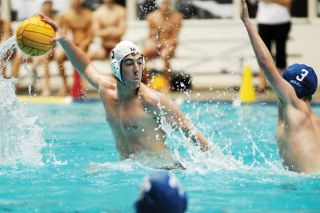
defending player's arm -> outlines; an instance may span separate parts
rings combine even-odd
[[[241,0],[242,2],[241,14],[241,18],[246,28],[259,65],[266,77],[268,81],[271,85],[280,101],[285,104],[293,103],[298,100],[295,92],[292,86],[285,80],[282,77],[275,66],[274,61],[268,49],[265,45],[263,41],[258,34],[254,24],[251,21],[249,17],[248,12],[247,6],[245,0]]]
[[[159,94],[160,102],[161,106],[163,106],[163,113],[166,118],[174,129],[179,129],[183,131],[184,135],[192,140],[194,144],[199,145],[202,151],[207,151],[209,148],[209,143],[205,137],[201,134],[185,116],[180,110],[178,106],[170,99],[166,97],[162,94]]]
[[[53,40],[60,43],[60,44],[67,56],[73,66],[79,73],[82,76],[89,82],[97,89],[101,80],[103,80],[105,76],[96,69],[90,61],[87,55],[80,49],[73,44],[73,43],[60,33],[60,31],[56,23],[49,18],[41,15],[42,19],[49,24],[53,26],[56,31],[56,36]]]

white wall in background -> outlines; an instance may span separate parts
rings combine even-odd
[[[22,20],[31,16],[40,11],[41,5],[43,1],[44,0],[12,0],[11,3],[11,7],[12,9],[17,11],[18,13],[18,20]],[[54,9],[58,11],[60,13],[62,13],[68,9],[70,4],[69,5],[69,0],[53,0],[54,4]]]

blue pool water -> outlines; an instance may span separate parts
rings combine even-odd
[[[111,131],[105,120],[103,108],[100,102],[83,104],[57,105],[40,105],[24,104],[16,100],[12,92],[7,91],[6,98],[1,98],[0,105],[1,132],[0,145],[0,212],[129,212],[134,212],[133,203],[137,197],[143,176],[155,170],[135,160],[119,161],[119,155],[116,150]],[[218,146],[219,150],[209,153],[187,152],[193,147],[185,142],[179,133],[169,132],[169,147],[187,167],[185,171],[177,170],[171,171],[176,175],[187,192],[189,199],[188,212],[320,212],[320,175],[307,175],[290,172],[284,169],[281,164],[274,138],[276,112],[276,105],[264,104],[236,107],[231,104],[215,102],[185,102],[180,107],[204,134],[208,138]],[[320,114],[320,107],[315,107],[316,112]],[[220,156],[219,149],[225,154]]]

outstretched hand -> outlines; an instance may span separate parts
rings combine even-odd
[[[52,26],[55,31],[56,31],[56,36],[52,39],[52,43],[53,41],[54,43],[62,37],[61,32],[60,34],[60,30],[58,26],[53,20],[48,17],[43,15],[44,14],[36,14],[39,15],[41,18],[41,20]]]
[[[241,20],[244,22],[248,21],[250,19],[248,11],[248,9],[247,5],[246,0],[241,0],[241,13],[240,17],[241,15]]]

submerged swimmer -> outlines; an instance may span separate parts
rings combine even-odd
[[[117,44],[112,51],[112,57],[111,68],[115,77],[100,73],[90,61],[86,54],[67,39],[61,35],[57,26],[51,19],[44,17],[42,18],[57,30],[57,35],[55,39],[61,46],[75,69],[99,91],[99,95],[103,103],[106,115],[106,118],[110,125],[116,141],[116,147],[120,154],[122,159],[130,158],[130,155],[145,151],[169,159],[173,159],[166,145],[166,134],[161,125],[161,115],[175,129],[181,129],[185,135],[191,139],[203,151],[207,151],[209,144],[205,138],[182,113],[174,102],[162,94],[154,91],[141,82],[142,74],[145,62],[144,57],[138,48],[134,43],[127,41],[123,41]]]
[[[320,172],[320,120],[317,115],[313,112],[310,106],[311,99],[317,87],[317,78],[316,74],[312,68],[303,64],[295,64],[289,67],[283,72],[282,76],[278,71],[273,61],[271,54],[258,34],[253,23],[250,20],[247,7],[245,0],[242,0],[241,18],[249,35],[257,60],[269,83],[270,83],[278,98],[278,121],[276,134],[276,138],[284,166],[293,171],[300,172],[311,173]]]

